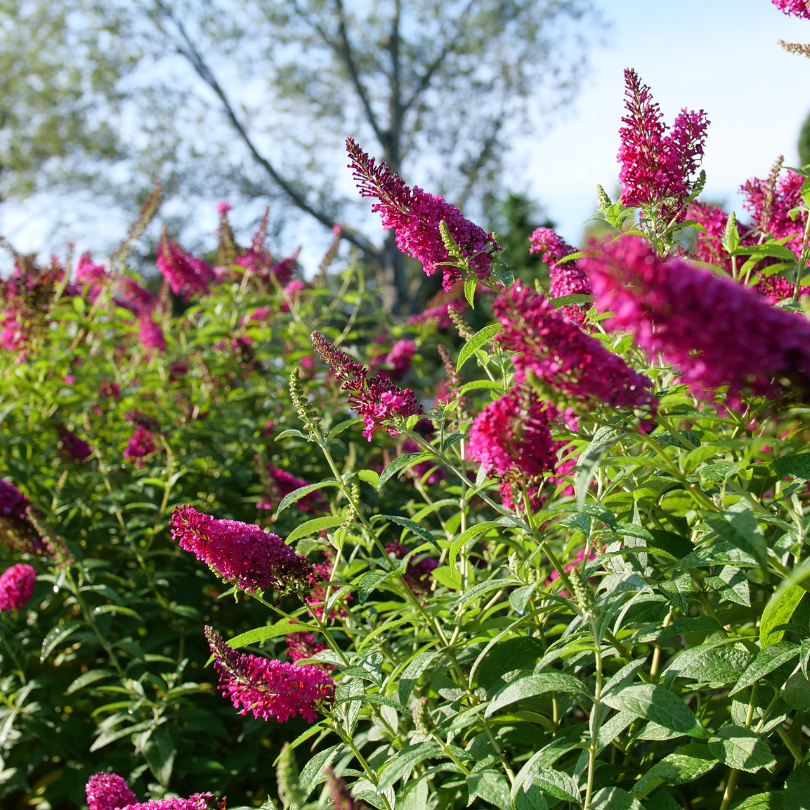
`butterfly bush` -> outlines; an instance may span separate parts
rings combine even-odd
[[[342,242],[349,231],[338,225],[320,267],[305,278],[296,252],[272,250],[267,211],[241,240],[232,224],[250,214],[220,203],[216,231],[198,259],[167,235],[151,240],[156,194],[109,260],[18,257],[2,284],[0,542],[2,801],[12,806],[211,810],[225,805],[306,810],[456,810],[491,807],[518,810],[747,810],[806,805],[808,681],[806,588],[808,519],[808,177],[777,160],[767,178],[744,183],[744,217],[699,198],[707,116],[683,111],[669,128],[637,72],[628,70],[624,122],[616,99],[622,197],[613,203],[600,185],[594,204],[600,238],[570,244],[552,228],[536,228],[526,246],[549,263],[549,279],[500,250],[495,238],[438,195],[407,185],[349,140],[352,174],[404,255],[418,259],[440,293],[422,287],[407,317],[381,311],[381,290]],[[137,255],[158,259],[155,296],[139,280]]]

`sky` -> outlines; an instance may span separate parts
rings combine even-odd
[[[681,108],[705,110],[710,121],[704,163],[708,181],[702,199],[721,202],[743,214],[738,188],[747,178],[766,176],[775,159],[783,153],[786,165],[798,165],[797,139],[802,122],[810,112],[810,59],[782,51],[777,40],[810,43],[810,22],[783,15],[769,0],[648,0],[637,4],[602,0],[599,4],[613,27],[605,35],[606,46],[591,52],[592,67],[574,104],[560,115],[560,120],[542,141],[521,143],[519,151],[526,164],[525,190],[542,204],[564,238],[575,244],[581,239],[583,224],[595,208],[597,182],[612,195],[617,186],[618,166],[616,160],[623,107],[623,69],[634,67],[659,104],[666,122],[670,125]]]
[[[710,121],[704,164],[708,180],[702,199],[726,205],[744,219],[738,188],[747,178],[766,176],[775,159],[782,153],[788,166],[798,164],[797,139],[802,122],[810,112],[810,59],[782,51],[777,40],[810,42],[810,22],[785,16],[767,0],[646,0],[640,3],[595,0],[610,25],[604,32],[604,44],[593,49],[589,55],[591,67],[573,104],[554,114],[552,122],[538,121],[534,131],[518,141],[507,167],[503,186],[537,199],[567,242],[579,244],[584,223],[595,209],[597,182],[612,195],[617,191],[619,136],[624,99],[623,69],[633,66],[659,103],[666,122],[671,123],[682,108],[705,110]],[[4,211],[0,217],[0,230],[22,251],[54,249],[63,254],[64,233],[54,234],[51,228],[57,217],[52,199],[42,197]],[[90,239],[77,227],[77,249],[91,248],[101,255],[115,245],[127,228],[127,218],[107,211],[102,228],[92,227]],[[292,238],[303,243],[302,265],[316,267],[330,236],[305,220]],[[207,232],[216,230],[214,204],[204,206],[208,221],[197,223]]]

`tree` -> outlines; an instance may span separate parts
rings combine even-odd
[[[805,166],[810,164],[810,112],[804,121],[799,136],[798,147],[800,162],[800,166]]]
[[[585,42],[595,16],[591,0],[393,0],[373,3],[342,0],[77,0],[64,18],[68,27],[105,34],[89,57],[102,73],[117,77],[107,85],[105,106],[116,111],[104,124],[115,133],[114,147],[105,153],[106,163],[124,165],[127,189],[141,189],[156,174],[170,191],[281,201],[330,229],[347,215],[352,198],[341,152],[343,136],[351,134],[407,181],[421,180],[456,204],[471,207],[498,188],[498,173],[511,135],[531,124],[531,114],[549,111],[572,96],[585,63]],[[388,311],[401,311],[416,294],[390,232],[384,240],[345,226],[344,234],[377,269]],[[65,71],[77,59],[67,53]],[[44,9],[46,0],[29,0]]]

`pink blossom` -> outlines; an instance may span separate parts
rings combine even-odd
[[[252,655],[240,654],[230,648],[212,628],[206,626],[205,631],[215,661],[214,666],[220,677],[219,689],[244,716],[250,711],[258,719],[266,720],[271,717],[282,724],[298,714],[309,723],[316,721],[319,711],[328,710],[334,699],[334,680],[320,668],[312,665],[295,665]]]
[[[125,780],[116,774],[104,772],[92,775],[86,785],[86,791],[88,810],[119,810],[137,802],[137,798],[135,794],[128,786]]]
[[[30,503],[28,498],[12,484],[4,480],[0,479],[0,515],[8,517],[15,517],[20,519],[24,519],[26,515],[26,511]]]
[[[732,262],[722,245],[721,241],[724,236],[728,220],[728,214],[719,206],[714,206],[697,201],[691,203],[687,211],[688,217],[700,223],[705,229],[706,234],[696,230],[696,236],[694,254],[699,261],[711,264],[726,270],[730,275],[732,271]],[[741,246],[749,246],[754,244],[758,241],[753,228],[739,222],[737,226]],[[742,267],[743,259],[738,258],[738,267]]]
[[[316,641],[314,633],[305,632],[298,632],[286,636],[287,653],[295,664],[300,660],[309,658],[326,649],[326,643]]]
[[[186,799],[182,798],[174,798],[148,801],[141,803],[136,803],[125,806],[125,810],[209,810],[209,799],[214,798],[212,793],[207,792],[205,793],[196,793]],[[224,808],[224,804],[220,803],[220,807]]]
[[[77,436],[63,425],[58,426],[59,437],[62,445],[61,451],[65,458],[70,461],[79,462],[85,461],[92,456],[93,452],[92,447],[84,440]]]
[[[529,370],[556,391],[593,406],[605,405],[623,408],[649,408],[654,411],[656,404],[647,379],[625,364],[621,358],[607,350],[602,343],[586,334],[575,324],[556,311],[545,298],[526,287],[515,285],[494,301],[493,310],[504,328],[498,339],[505,349],[517,353],[512,359],[520,383]]]
[[[530,238],[530,253],[543,253],[542,260],[549,265],[550,283],[550,293],[552,298],[559,298],[565,296],[579,294],[590,295],[592,291],[586,274],[580,269],[576,260],[560,263],[561,259],[578,251],[569,245],[552,229],[544,227],[535,229]],[[577,304],[562,307],[561,311],[570,319],[583,324],[590,304]]]
[[[117,304],[131,311],[139,318],[143,318],[151,314],[155,308],[156,300],[153,294],[132,278],[126,275],[121,275],[117,280],[117,285],[122,297],[114,299]]]
[[[25,606],[33,594],[36,578],[36,571],[29,564],[15,564],[0,574],[0,611],[18,610]]]
[[[124,459],[134,460],[136,466],[141,467],[145,464],[144,459],[158,450],[154,442],[152,433],[143,427],[138,425],[135,432],[130,438],[123,454]]]
[[[407,324],[410,326],[421,324],[431,319],[435,320],[437,328],[442,329],[449,328],[452,324],[448,311],[450,306],[449,302],[425,310],[421,313],[412,315],[408,319]]]
[[[300,488],[308,485],[308,482],[293,475],[287,471],[268,464],[266,469],[274,491],[271,497],[266,497],[257,504],[259,509],[272,510],[275,498],[279,502],[287,495]],[[319,490],[314,490],[296,501],[293,505],[301,511],[306,513],[318,508],[319,502],[323,500],[323,493]]]
[[[631,207],[653,208],[666,222],[675,216],[680,222],[684,217],[683,205],[686,197],[694,188],[694,175],[702,160],[708,122],[704,111],[697,112],[682,110],[675,120],[672,131],[664,124],[658,104],[654,102],[648,86],[644,85],[634,70],[628,68],[625,73],[627,115],[621,119],[625,125],[620,129],[621,145],[618,157],[621,167],[619,178],[622,188],[622,204]]]
[[[372,206],[372,211],[380,213],[384,229],[395,229],[397,245],[402,252],[420,261],[426,274],[431,275],[441,266],[443,271],[443,286],[447,290],[461,278],[459,269],[441,264],[454,261],[445,247],[439,229],[440,222],[444,221],[448,229],[474,273],[481,279],[489,276],[493,256],[501,249],[492,234],[488,234],[475,224],[465,219],[459,209],[449,203],[441,196],[430,194],[417,187],[410,188],[383,163],[377,166],[374,160],[361,150],[353,139],[348,138],[346,142],[352,172],[362,196],[375,198],[379,201]]]
[[[754,178],[746,182],[740,189],[746,198],[743,206],[752,216],[755,226],[761,233],[770,234],[776,239],[789,238],[785,245],[797,255],[801,254],[802,243],[807,214],[799,214],[795,219],[791,218],[789,211],[803,204],[801,189],[805,178],[796,172],[789,170],[779,178],[774,173],[765,180]]]
[[[771,304],[775,304],[793,297],[794,291],[794,283],[783,277],[774,275],[761,278],[754,287],[757,292],[768,300]],[[800,297],[806,295],[810,295],[810,286],[800,286],[798,291]]]
[[[150,316],[144,316],[139,319],[139,339],[144,349],[156,351],[162,354],[166,349],[166,341],[160,326],[154,322]]]
[[[773,4],[786,15],[793,15],[797,17],[810,20],[810,2],[807,0],[772,0]]]
[[[169,283],[173,292],[188,301],[196,295],[205,295],[209,290],[209,285],[214,279],[213,271],[210,265],[204,261],[183,250],[175,240],[169,238],[164,231],[158,247],[157,266],[163,276]]]
[[[307,289],[307,285],[302,281],[298,279],[292,279],[284,288],[284,293],[286,298],[281,301],[280,308],[281,312],[290,312],[290,307],[286,299],[288,298],[295,302],[299,299],[297,294]]]
[[[328,342],[321,333],[314,331],[311,337],[313,346],[338,379],[343,381],[341,389],[351,392],[348,401],[364,422],[363,436],[370,441],[374,432],[384,427],[389,435],[398,435],[396,428],[386,423],[398,417],[403,418],[423,412],[412,390],[399,388],[393,382],[378,375],[368,377],[366,368]]]
[[[102,286],[107,277],[106,269],[103,264],[97,264],[93,263],[91,253],[85,252],[80,257],[77,263],[75,277],[76,283],[88,288],[88,298],[91,302],[95,302],[102,289]]]
[[[694,267],[679,259],[661,260],[645,240],[635,237],[625,237],[615,242],[602,245],[600,254],[583,261],[594,289],[597,308],[615,313],[609,323],[612,328],[633,332],[637,342],[652,358],[659,356],[677,368],[695,395],[707,398],[723,386],[728,386],[726,397],[730,404],[736,405],[742,392],[777,398],[795,393],[802,397],[810,393],[810,323],[797,314],[771,306],[754,291],[729,279]]]
[[[227,215],[232,209],[232,206],[228,202],[224,201],[218,201],[216,208],[218,216],[222,217]]]
[[[182,549],[194,553],[198,560],[205,562],[214,572],[225,580],[235,582],[239,588],[248,591],[262,591],[272,587],[278,599],[288,594],[302,597],[310,591],[315,579],[312,567],[306,558],[292,550],[279,536],[264,531],[259,526],[226,519],[217,519],[187,506],[179,506],[174,509],[170,522],[173,537]]]
[[[413,341],[407,340],[398,340],[390,351],[375,358],[370,362],[371,367],[387,363],[391,368],[380,369],[379,376],[396,382],[402,379],[410,369],[412,359],[417,350]]]

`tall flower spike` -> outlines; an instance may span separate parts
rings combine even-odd
[[[380,213],[384,228],[396,230],[396,244],[402,252],[420,261],[426,274],[431,275],[442,266],[443,272],[443,286],[447,290],[462,277],[457,267],[442,265],[448,262],[454,263],[440,232],[440,223],[444,223],[472,272],[480,278],[489,277],[493,256],[501,249],[492,233],[488,234],[478,226],[464,218],[460,210],[449,203],[441,196],[430,194],[417,187],[409,187],[383,163],[379,165],[363,151],[353,139],[347,138],[346,144],[352,172],[362,197],[373,197],[379,201],[372,205],[372,211]]]
[[[169,283],[173,292],[188,301],[194,296],[208,293],[210,283],[215,279],[212,268],[204,261],[183,250],[175,240],[169,238],[167,233],[164,229],[158,248],[157,265],[160,272]]]
[[[594,407],[605,405],[622,408],[648,408],[654,411],[657,403],[650,390],[650,381],[625,364],[620,357],[606,349],[602,343],[586,334],[575,324],[556,311],[544,297],[525,287],[514,285],[494,302],[493,311],[502,323],[503,330],[498,339],[502,346],[517,354],[512,359],[518,382],[523,380],[527,372],[532,372],[555,391]]]
[[[685,217],[684,200],[698,182],[692,177],[702,160],[708,121],[704,112],[681,110],[670,133],[664,122],[658,105],[653,101],[649,86],[643,84],[635,70],[627,69],[625,73],[627,115],[621,119],[625,125],[620,129],[621,145],[618,157],[621,167],[619,178],[622,188],[622,203],[626,206],[636,206],[654,210],[667,221],[676,215],[680,222]]]
[[[298,714],[311,724],[316,720],[319,712],[328,711],[334,699],[334,680],[319,667],[308,665],[296,665],[247,654],[241,654],[232,649],[211,627],[205,627],[205,634],[215,659],[214,666],[220,678],[219,689],[244,716],[251,711],[255,718],[266,720],[272,717],[282,724]]]
[[[393,382],[378,375],[369,378],[367,369],[327,341],[321,333],[314,331],[311,337],[313,346],[323,360],[342,383],[341,389],[349,392],[348,401],[364,422],[363,436],[370,441],[374,432],[384,427],[388,435],[397,435],[398,431],[389,423],[396,418],[405,418],[422,412],[422,407],[418,404],[415,393],[411,390],[399,388]]]
[[[772,398],[799,396],[805,400],[810,396],[810,324],[801,315],[771,306],[755,291],[721,276],[694,267],[679,259],[661,260],[647,242],[638,237],[624,237],[617,241],[602,245],[600,254],[583,261],[593,286],[598,310],[614,312],[608,326],[635,333],[636,342],[653,358],[659,356],[677,368],[695,395],[709,399],[719,387],[727,386],[727,402],[736,406],[742,392]]]
[[[175,798],[155,800],[127,805],[121,810],[213,810],[214,805],[210,804],[208,800],[213,799],[213,793],[196,793],[186,799],[182,798]],[[217,810],[226,810],[224,801],[217,802]]]
[[[542,227],[535,230],[530,237],[530,253],[543,253],[542,260],[549,265],[550,283],[550,292],[552,299],[570,295],[590,295],[592,291],[586,274],[580,269],[576,260],[572,260],[560,263],[562,259],[576,252],[576,249],[566,243],[553,229]],[[562,307],[561,311],[570,319],[579,323],[584,323],[589,304],[578,304]]]
[[[119,810],[137,802],[137,797],[123,778],[113,773],[97,773],[90,777],[85,788],[88,806],[88,810]]]
[[[264,531],[258,526],[231,520],[217,519],[187,506],[179,506],[174,509],[170,522],[173,537],[182,549],[194,553],[198,560],[205,562],[213,571],[227,581],[234,581],[242,590],[257,591],[273,588],[278,599],[288,594],[302,598],[310,591],[314,580],[312,567],[305,557],[296,553],[276,535]]]

